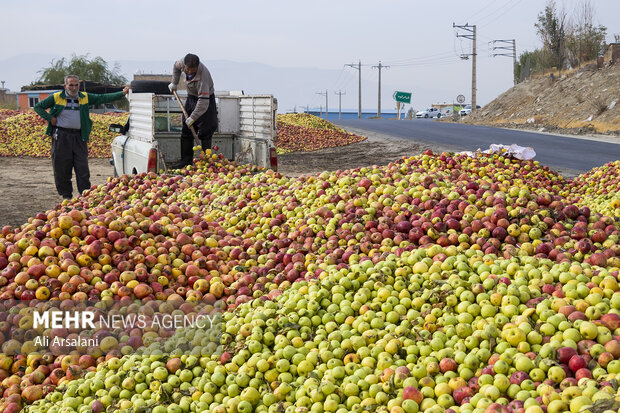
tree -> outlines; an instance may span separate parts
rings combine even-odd
[[[566,67],[567,62],[571,67],[575,67],[584,62],[595,59],[606,47],[605,39],[607,30],[603,25],[594,25],[594,10],[589,0],[583,0],[575,11],[572,19],[568,19],[564,10],[558,11],[554,0],[549,0],[544,11],[538,15],[538,21],[535,25],[538,34],[543,43],[543,47],[532,52],[527,51],[520,55],[515,69],[518,82],[523,81],[533,73],[541,72],[549,68],[555,67],[560,70]]]
[[[595,27],[594,20],[594,10],[589,0],[587,0],[581,3],[580,8],[576,11],[575,22],[571,25],[571,29],[566,40],[567,57],[571,66],[575,67],[584,62],[592,60],[596,58],[601,50],[605,48],[606,27],[600,25]]]
[[[98,56],[89,60],[88,54],[78,56],[73,54],[70,60],[63,58],[51,62],[50,67],[40,70],[41,76],[34,84],[63,84],[65,76],[72,74],[77,75],[82,80],[87,80],[106,84],[119,85],[123,85],[127,83],[127,79],[119,73],[121,69],[117,63],[111,69],[105,60]]]
[[[553,65],[551,57],[549,53],[545,53],[543,49],[537,49],[531,52],[526,51],[519,56],[519,59],[516,65],[515,75],[518,82],[521,82],[528,78],[533,73],[542,72],[545,68],[552,67]]]
[[[538,15],[538,21],[535,25],[537,32],[543,43],[543,48],[549,51],[553,58],[554,66],[560,70],[564,67],[565,57],[567,22],[566,12],[564,10],[558,11],[554,0],[549,0],[544,11]]]

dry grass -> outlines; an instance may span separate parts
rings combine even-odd
[[[596,97],[592,102],[591,104],[594,111],[594,116],[597,117],[607,110],[608,105],[607,104],[601,97]]]
[[[616,118],[610,121],[598,121],[596,120],[588,121],[584,119],[580,120],[576,119],[567,119],[563,117],[547,115],[537,115],[529,117],[515,117],[509,118],[504,115],[491,118],[487,118],[486,124],[500,127],[505,126],[507,127],[514,126],[545,127],[550,129],[579,130],[587,130],[596,133],[613,133],[620,130],[620,118]],[[534,122],[528,121],[533,118]]]
[[[618,90],[615,86],[620,82],[620,64],[596,70],[589,70],[592,66],[591,61],[581,66],[589,66],[570,71],[562,71],[562,80],[557,79],[557,70],[554,74],[556,80],[551,82],[549,76],[552,71],[537,75],[505,92],[478,112],[461,121],[470,124],[474,124],[537,129],[543,127],[547,130],[572,134],[582,134],[601,133],[615,135],[620,135],[620,103],[610,109],[611,102],[619,102]]]

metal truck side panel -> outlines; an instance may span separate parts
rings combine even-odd
[[[233,160],[235,152],[234,143],[236,138],[233,133],[226,133],[216,132],[212,138],[212,147],[218,146],[218,151],[216,152],[223,154],[225,158]]]
[[[267,139],[271,141],[275,136],[276,131],[275,126],[275,112],[277,108],[274,98],[270,95],[255,95],[251,96],[243,96],[239,97],[240,129],[239,133],[241,137],[254,137]]]
[[[153,93],[136,93],[131,95],[129,100],[130,102],[130,125],[128,134],[133,139],[145,142],[153,142],[154,132],[154,122]]]
[[[269,149],[271,145],[269,140],[264,138],[244,137],[237,136],[234,143],[235,147],[235,161],[241,164],[252,164],[267,168],[270,168],[270,162]]]
[[[218,107],[218,131],[224,133],[229,133],[238,134],[240,129],[239,97],[234,96],[223,96],[218,98],[217,109]]]

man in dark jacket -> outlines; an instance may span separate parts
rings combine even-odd
[[[51,155],[55,182],[58,193],[65,199],[71,199],[73,190],[72,181],[72,169],[75,170],[77,187],[80,194],[91,187],[88,162],[88,148],[87,144],[92,127],[92,122],[89,116],[89,105],[94,105],[111,102],[120,99],[129,92],[129,86],[125,87],[123,91],[105,94],[96,94],[79,91],[79,78],[74,75],[68,75],[65,79],[64,90],[54,93],[35,105],[34,109],[36,113],[48,122],[46,134],[52,137]]]
[[[218,126],[217,113],[213,81],[210,73],[204,64],[200,62],[198,56],[188,53],[184,58],[174,63],[172,81],[169,86],[171,91],[176,90],[180,79],[181,73],[185,72],[188,96],[185,103],[185,108],[189,118],[183,117],[183,125],[181,137],[181,166],[191,165],[193,158],[193,136],[189,128],[193,126],[197,131],[197,135],[201,142],[203,150],[211,149],[212,137]]]

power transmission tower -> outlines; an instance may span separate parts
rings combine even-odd
[[[327,90],[324,92],[319,92],[315,93],[323,96],[325,96],[326,107],[325,116],[326,114],[325,119],[328,119],[328,92]]]
[[[344,66],[349,66],[358,70],[359,74],[358,95],[358,118],[362,118],[362,111],[361,90],[361,69],[362,65],[361,64],[361,60],[360,60],[357,65],[353,64],[347,64]]]
[[[476,49],[476,25],[470,25],[467,23],[464,25],[455,25],[453,22],[453,28],[462,29],[472,34],[457,34],[457,37],[462,37],[467,39],[472,40],[473,44],[471,56],[472,56],[472,95],[471,108],[473,113],[476,109],[476,58],[477,54]],[[471,55],[464,54],[460,56],[463,59],[467,59]]]
[[[507,40],[493,40],[492,42],[493,44],[492,49],[494,53],[497,49],[500,52],[491,54],[493,57],[500,56],[513,57],[513,81],[516,86],[517,81],[516,76],[516,63],[517,65],[516,56],[516,39],[509,39]],[[499,46],[495,46],[496,42],[501,44]]]
[[[376,66],[372,66],[372,68],[377,68],[378,70],[378,106],[377,117],[381,119],[381,69],[384,68],[389,68],[389,66],[382,65],[380,61],[379,60],[379,64]]]
[[[341,119],[341,96],[346,94],[346,92],[342,92],[340,89],[338,92],[333,92],[339,96],[339,115],[338,119]]]

